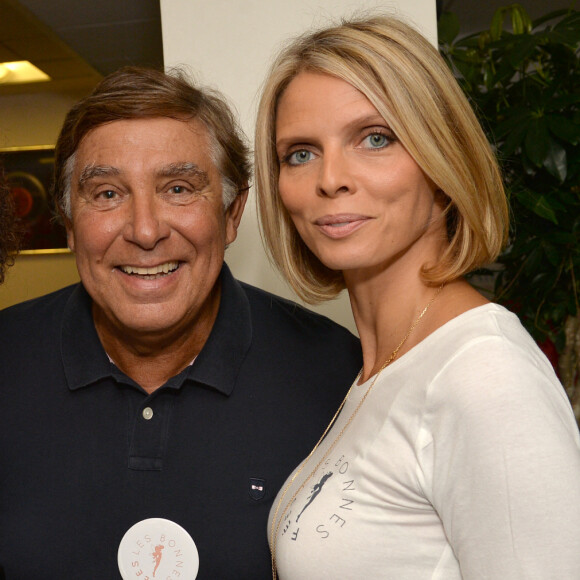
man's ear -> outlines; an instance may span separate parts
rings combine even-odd
[[[59,206],[58,211],[60,218],[64,224],[66,231],[67,243],[68,249],[74,252],[75,250],[75,242],[74,231],[71,219],[65,216],[61,208]]]
[[[226,212],[226,246],[232,243],[236,238],[238,229],[249,193],[249,186],[246,184],[230,205]]]

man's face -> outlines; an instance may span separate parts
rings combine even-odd
[[[192,323],[211,326],[219,303],[219,290],[215,284],[223,262],[225,246],[235,239],[245,199],[242,195],[224,213],[220,176],[210,157],[209,135],[199,121],[182,121],[164,118],[115,121],[98,127],[87,134],[78,148],[71,183],[71,219],[66,221],[69,246],[75,253],[81,281],[93,300],[93,315],[99,332],[112,333],[122,340],[124,334],[164,338],[188,331]]]

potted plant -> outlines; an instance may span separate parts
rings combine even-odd
[[[518,314],[527,329],[554,361],[578,419],[580,419],[580,85],[580,12],[572,9],[552,12],[533,22],[520,4],[512,4],[496,11],[489,29],[463,37],[459,36],[460,25],[452,13],[443,13],[439,20],[440,49],[475,108],[500,160],[510,201],[512,222],[508,246],[498,261],[499,266],[484,273],[495,275],[494,293],[496,301],[507,305]],[[511,25],[511,31],[506,28],[506,19]]]

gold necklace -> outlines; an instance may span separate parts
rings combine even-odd
[[[333,450],[355,417],[373,388],[382,371],[394,361],[400,350],[442,290],[445,284],[443,283],[412,324],[404,337],[377,372],[370,385],[346,423],[313,470],[298,488],[284,508],[277,523],[278,514],[283,500],[293,483],[316,451],[333,425],[348,399],[353,388],[357,383],[362,373],[362,368],[324,432],[309,454],[296,471],[282,492],[272,519],[270,535],[272,574],[273,580],[277,580],[276,559],[276,542],[280,526],[286,512],[297,496],[307,483],[314,475]]]

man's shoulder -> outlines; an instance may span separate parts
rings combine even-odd
[[[351,342],[358,345],[359,341],[349,330],[321,314],[314,312],[295,302],[246,283],[239,282],[249,300],[253,316],[260,323],[282,328],[293,329],[304,335],[319,338],[323,335],[347,342]]]
[[[45,295],[16,304],[0,311],[0,325],[2,335],[13,326],[32,325],[37,328],[56,319],[60,318],[65,307],[71,295],[79,285],[75,284]]]
[[[323,415],[337,407],[362,364],[362,355],[359,339],[341,325],[290,300],[245,284],[241,284],[248,301],[251,314],[252,335],[250,353],[246,359],[246,366],[254,384],[267,386],[269,396],[264,395],[263,387],[256,387],[267,400],[275,399],[279,405],[289,411],[299,408],[303,416],[313,417],[312,413]]]

